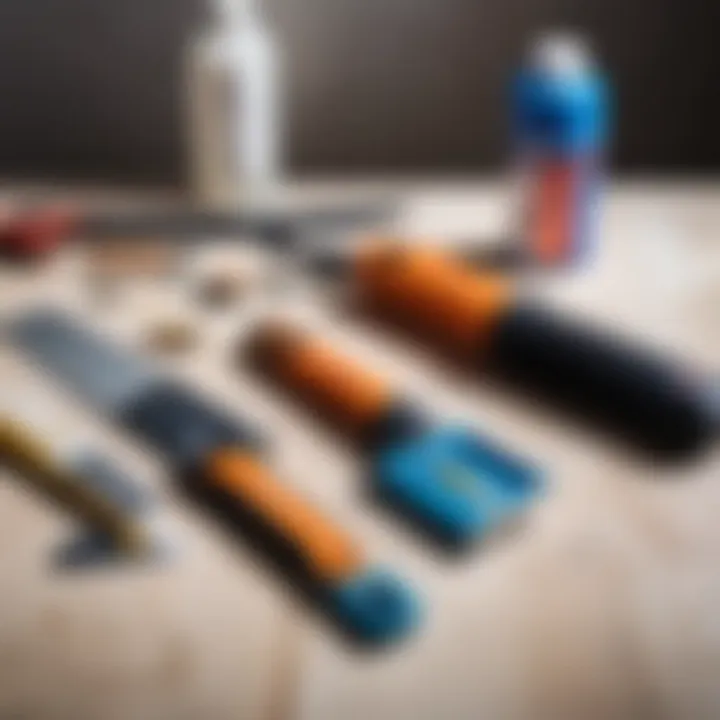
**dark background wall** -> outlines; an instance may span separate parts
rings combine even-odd
[[[716,36],[720,20],[717,0],[267,0],[267,9],[285,46],[289,98],[291,163],[298,170],[379,172],[486,171],[500,167],[506,156],[504,94],[508,78],[530,37],[539,29],[558,24],[587,30],[615,81],[619,111],[615,164],[623,170],[700,172],[720,170],[720,51]],[[182,170],[181,95],[181,57],[184,43],[204,14],[197,0],[0,0],[0,176],[77,177],[167,182],[179,180]]]

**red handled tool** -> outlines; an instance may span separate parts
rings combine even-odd
[[[7,210],[0,215],[0,255],[19,261],[35,261],[50,256],[66,243],[74,241],[101,242],[113,239],[145,241],[150,237],[164,237],[192,242],[213,237],[246,237],[258,238],[278,248],[289,247],[300,237],[324,231],[371,225],[387,221],[395,213],[392,204],[370,202],[354,206],[314,208],[303,210],[280,209],[276,210],[250,209],[240,212],[225,212],[179,209],[160,211],[101,213],[93,214],[65,205],[51,205],[14,212]]]

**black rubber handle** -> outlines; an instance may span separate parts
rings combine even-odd
[[[693,377],[679,365],[674,365],[649,352],[644,352],[610,335],[581,326],[546,309],[522,304],[515,307],[500,323],[491,351],[491,362],[497,373],[525,389],[540,395],[593,420],[648,450],[667,455],[683,455],[699,450],[713,440],[718,424],[717,410],[711,403],[711,389],[701,378]]]

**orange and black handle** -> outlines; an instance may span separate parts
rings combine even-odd
[[[204,484],[226,496],[230,502],[237,502],[250,509],[269,527],[293,546],[310,574],[321,583],[328,586],[341,584],[358,575],[366,566],[367,560],[362,550],[346,531],[326,517],[316,508],[278,480],[262,459],[246,449],[225,447],[212,452],[205,461],[202,470]]]
[[[243,350],[256,369],[277,386],[299,399],[303,405],[321,416],[333,427],[360,444],[369,466],[366,480],[373,484],[375,497],[446,548],[468,547],[496,527],[527,508],[542,487],[542,473],[534,464],[510,451],[501,443],[475,429],[460,424],[439,422],[410,400],[391,391],[387,383],[359,360],[335,348],[324,339],[298,327],[275,321],[258,325]]]
[[[461,358],[475,357],[481,347],[490,343],[499,322],[515,300],[511,284],[500,274],[488,273],[480,278],[450,255],[429,247],[410,248],[402,245],[384,242],[368,246],[357,258],[354,268],[356,287],[362,302],[372,313],[393,321],[446,352]]]
[[[255,329],[242,351],[257,371],[287,392],[291,393],[305,406],[350,440],[370,449],[378,449],[417,435],[427,428],[428,422],[421,411],[405,399],[398,397],[386,380],[355,359],[339,351],[329,343],[309,333],[283,322],[266,322]]]
[[[160,384],[146,390],[124,410],[121,422],[152,445],[171,461],[177,472],[221,503],[230,517],[257,525],[290,555],[312,585],[321,590],[328,607],[350,632],[368,641],[386,642],[398,639],[413,630],[418,616],[416,596],[401,580],[371,564],[361,547],[348,532],[275,476],[265,460],[263,444],[250,426],[229,418],[183,388],[172,384]]]
[[[716,435],[719,414],[717,396],[706,377],[694,376],[681,366],[614,336],[573,321],[522,297],[506,278],[491,272],[477,272],[446,252],[394,242],[371,243],[354,261],[353,280],[360,302],[373,317],[392,322],[432,348],[462,359],[466,364],[497,374],[526,392],[550,400],[575,411],[651,451],[671,455],[683,455],[707,446]]]

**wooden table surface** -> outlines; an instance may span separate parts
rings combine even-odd
[[[233,314],[214,314],[196,306],[190,278],[179,284],[138,283],[107,307],[90,305],[79,258],[70,253],[35,276],[0,269],[2,315],[48,301],[84,314],[93,325],[137,348],[151,323],[172,314],[194,318],[201,330],[201,346],[187,357],[169,362],[168,371],[198,384],[229,407],[250,414],[273,433],[276,469],[360,537],[371,555],[400,570],[421,589],[429,613],[419,635],[397,650],[362,655],[348,647],[245,548],[174,492],[163,467],[22,361],[11,347],[0,347],[0,398],[22,405],[62,438],[91,437],[113,453],[163,500],[162,516],[177,549],[175,561],[154,569],[126,568],[95,573],[63,573],[52,567],[52,552],[74,532],[71,523],[3,472],[0,484],[0,720],[475,720],[714,719],[720,717],[720,459],[716,451],[688,466],[667,468],[636,456],[561,415],[460,375],[406,344],[341,313],[325,294],[298,277],[279,295],[256,292]],[[456,562],[428,550],[364,497],[361,474],[350,453],[288,401],[232,367],[229,349],[257,315],[285,309],[387,372],[402,386],[448,416],[468,420],[543,463],[549,490],[520,528]],[[536,282],[536,292],[570,311],[584,314],[708,368],[720,367],[720,185],[620,185],[609,195],[600,258],[576,274]],[[459,235],[495,228],[503,210],[497,189],[470,185],[410,188],[401,226],[428,235]],[[203,252],[197,263],[250,262],[246,251],[220,246]]]

